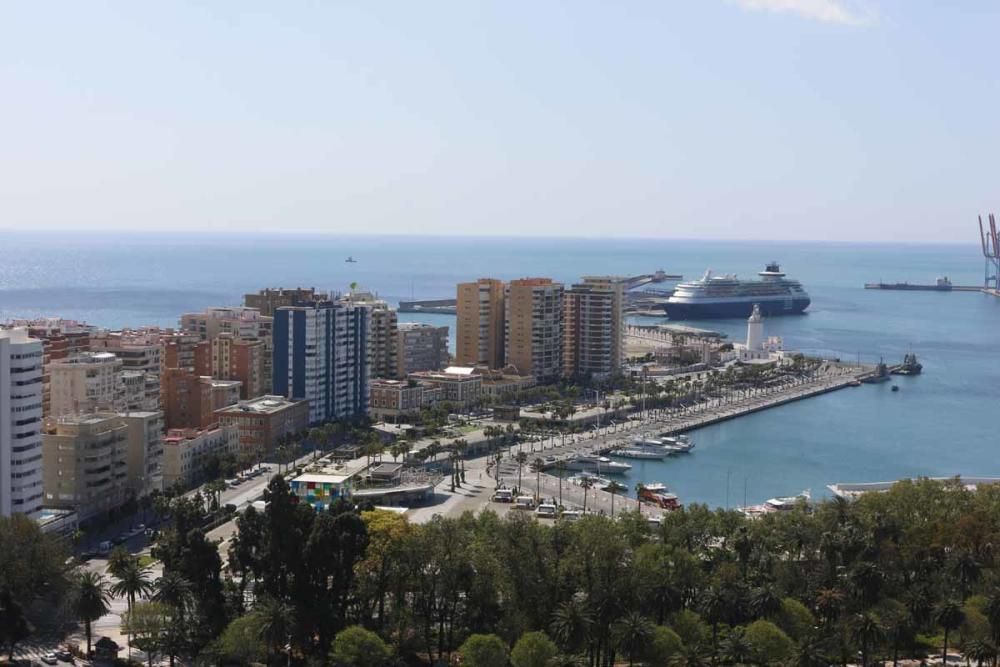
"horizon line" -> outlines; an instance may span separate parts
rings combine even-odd
[[[484,239],[523,241],[537,240],[556,241],[652,241],[746,243],[802,243],[822,245],[888,245],[911,246],[963,246],[976,244],[952,240],[894,239],[835,239],[732,237],[726,238],[687,236],[611,235],[587,235],[511,234],[385,233],[309,230],[213,230],[131,229],[101,228],[84,229],[66,228],[29,229],[0,226],[0,233],[36,237],[68,234],[78,236],[115,234],[136,237],[170,236],[179,238],[190,235],[192,241],[207,237],[233,237],[238,238],[267,237],[299,238],[316,237],[326,238],[435,239],[473,240]]]

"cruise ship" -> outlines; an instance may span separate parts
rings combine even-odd
[[[800,314],[810,305],[810,298],[799,282],[787,279],[776,262],[771,262],[759,274],[760,280],[740,280],[735,275],[715,276],[709,271],[699,280],[679,283],[665,305],[667,315],[674,320],[692,319],[749,317],[755,304],[759,305],[761,313],[765,316]]]

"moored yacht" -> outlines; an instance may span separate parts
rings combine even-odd
[[[577,453],[567,458],[564,467],[569,470],[610,474],[624,474],[628,472],[632,466],[628,464],[612,460],[606,457],[593,454],[583,454]]]

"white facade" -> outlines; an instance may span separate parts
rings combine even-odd
[[[33,518],[38,516],[42,506],[43,496],[42,459],[43,345],[41,341],[28,337],[26,329],[15,329],[0,331],[0,516],[22,513]]]
[[[763,340],[763,322],[759,307],[756,303],[748,320],[746,346],[748,350],[753,351],[761,349]]]

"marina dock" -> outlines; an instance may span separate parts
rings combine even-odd
[[[862,379],[874,372],[871,366],[852,366],[838,365],[821,376],[790,385],[761,390],[758,394],[742,399],[715,399],[691,407],[648,411],[640,417],[619,424],[607,425],[588,434],[558,435],[554,433],[540,436],[538,441],[523,443],[512,451],[511,456],[502,460],[499,467],[499,479],[509,487],[517,484],[518,466],[513,457],[520,451],[527,453],[528,461],[521,470],[521,486],[529,493],[536,492],[545,498],[558,497],[559,477],[545,472],[538,476],[540,489],[536,489],[536,473],[531,467],[536,458],[542,460],[542,472],[559,468],[560,462],[576,454],[608,454],[631,441],[635,436],[674,435],[768,409],[860,384]],[[591,488],[588,493],[588,508],[610,512],[610,493]],[[583,490],[563,480],[562,486],[563,502],[582,506]],[[617,493],[615,511],[626,508],[634,510],[639,505],[634,498],[628,499]],[[663,510],[644,505],[644,513],[658,515]],[[624,494],[635,492],[631,487]]]

